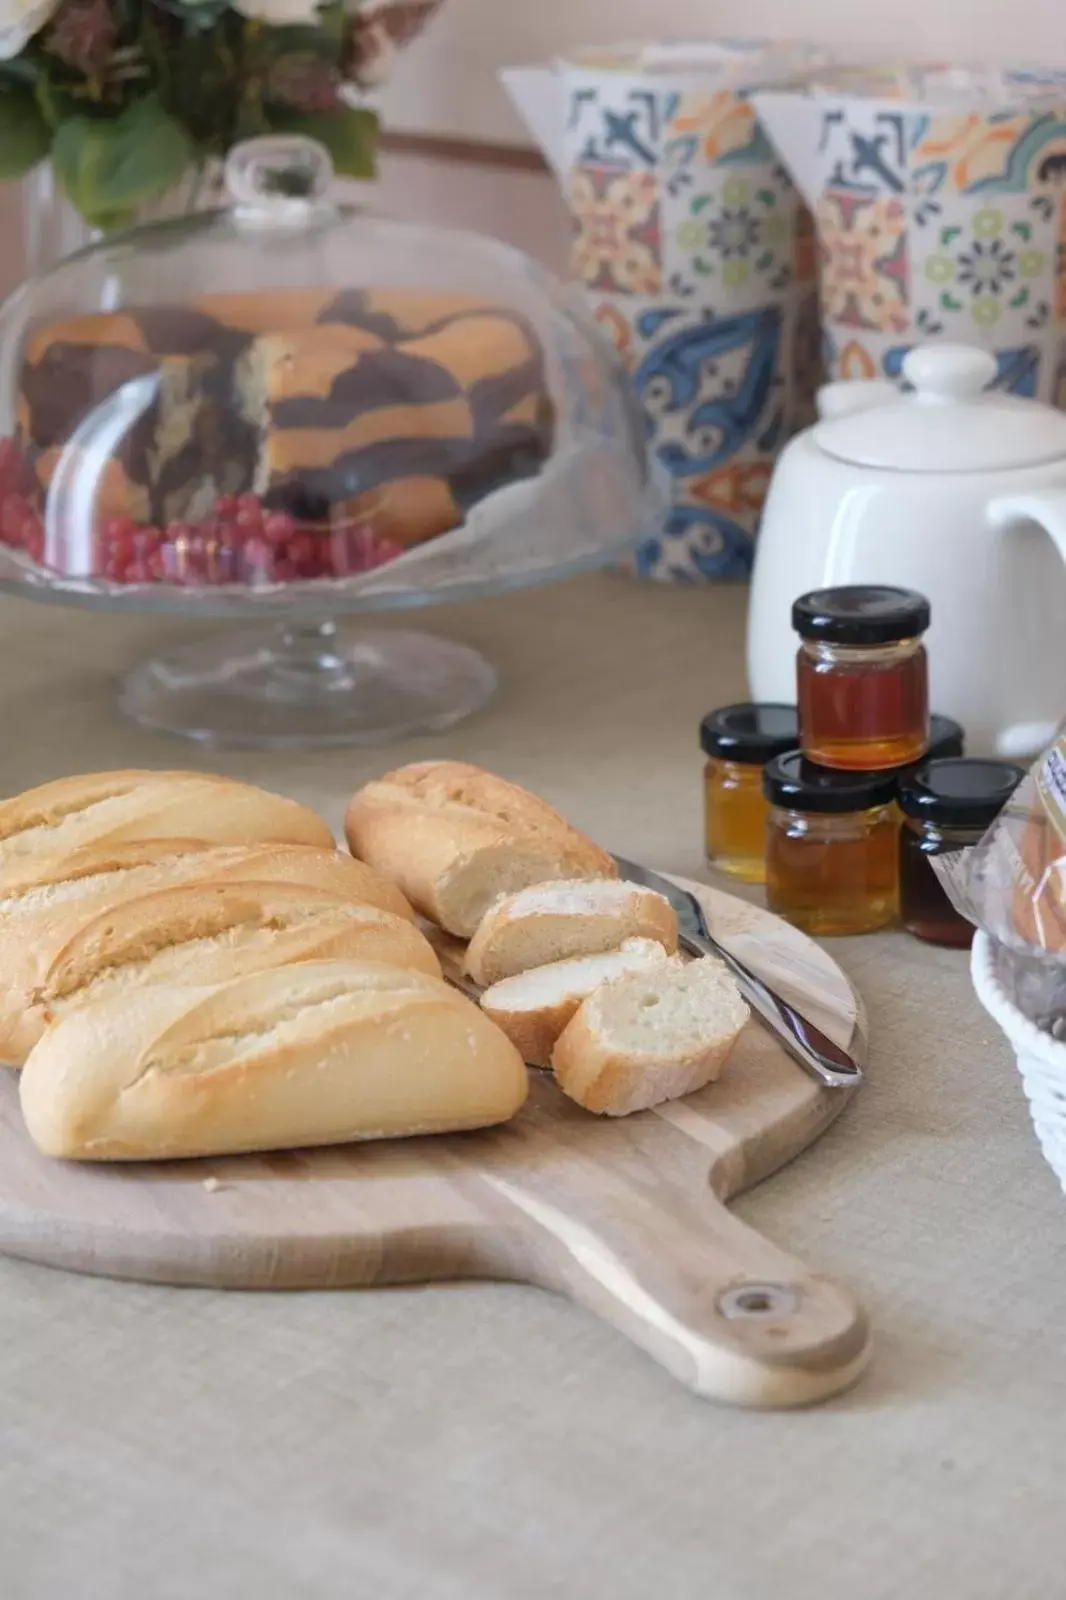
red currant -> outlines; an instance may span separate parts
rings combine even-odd
[[[296,521],[288,513],[280,512],[270,512],[263,521],[263,532],[266,538],[271,544],[280,545],[296,535],[298,528]]]
[[[29,509],[26,499],[21,493],[8,493],[0,503],[0,534],[5,542],[16,545],[20,543],[21,531]]]

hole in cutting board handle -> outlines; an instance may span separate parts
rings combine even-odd
[[[796,1291],[778,1284],[748,1283],[724,1291],[718,1298],[717,1307],[721,1315],[729,1320],[767,1320],[794,1314],[799,1307],[800,1297]]]

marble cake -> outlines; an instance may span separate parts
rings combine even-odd
[[[61,456],[90,447],[96,428],[115,435],[100,488],[107,512],[161,525],[202,518],[219,495],[255,491],[267,505],[311,522],[328,522],[339,514],[368,518],[385,537],[409,545],[455,527],[469,507],[497,486],[536,473],[552,448],[553,419],[540,344],[521,316],[470,297],[378,290],[338,292],[282,290],[205,296],[190,306],[161,306],[71,319],[46,326],[32,338],[25,351],[18,418],[19,439],[43,490],[49,487]],[[140,413],[120,432],[112,420],[134,379],[148,379]]]

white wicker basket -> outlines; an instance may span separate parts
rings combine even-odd
[[[997,948],[985,933],[977,932],[971,958],[971,979],[979,1001],[1004,1032],[1014,1050],[1035,1129],[1042,1151],[1066,1193],[1066,1042],[1057,1041],[1034,1024],[1018,1007],[1010,987],[1010,979],[997,955]]]

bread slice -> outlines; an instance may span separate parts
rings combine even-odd
[[[397,770],[357,792],[346,811],[346,834],[352,853],[398,884],[417,911],[459,937],[470,938],[493,900],[532,884],[560,878],[615,878],[618,872],[613,859],[536,796],[482,769],[460,762],[441,761],[415,764]]]
[[[334,961],[304,963],[202,987],[135,987],[77,1009],[54,1024],[34,1049],[20,1078],[20,1100],[29,1135],[45,1154],[77,1160],[136,1160],[217,1155],[452,1131],[502,1123],[519,1111],[527,1092],[527,1075],[517,1051],[472,1002],[430,975],[365,963]]]
[[[609,880],[586,882],[569,880],[546,882],[499,899],[485,914],[468,947],[465,971],[477,983],[487,988],[506,978],[554,962],[617,950],[629,938],[654,940],[671,953],[677,950],[678,930],[676,914],[665,897],[641,885]]]
[[[652,970],[624,976],[602,986],[583,1002],[556,1043],[551,1062],[559,1086],[572,1099],[589,1110],[613,1116],[626,1115],[693,1092],[718,1077],[750,1013],[729,973],[716,959],[706,958],[687,963],[678,956]]]
[[[529,1065],[548,1068],[555,1043],[584,1000],[604,983],[630,973],[649,972],[669,959],[661,943],[645,939],[627,939],[618,951],[556,962],[500,981],[482,993],[481,1008],[509,1037]]]
[[[102,854],[91,850],[51,869],[48,883],[0,898],[0,1060],[18,1067],[46,1025],[39,994],[55,961],[95,919],[126,902],[188,884],[289,883],[376,908],[413,925],[414,913],[398,889],[343,852],[296,845],[223,846],[203,849],[195,841],[153,840],[124,844]]]
[[[56,957],[36,998],[47,1020],[100,997],[165,984],[195,985],[305,960],[344,959],[368,961],[441,977],[439,962],[426,938],[413,924],[384,911],[301,885],[241,883],[226,885],[196,884],[126,901],[86,924]]]
[[[0,897],[48,883],[74,857],[84,863],[92,851],[105,860],[116,847],[135,841],[170,839],[195,840],[203,844],[297,843],[332,850],[335,841],[326,823],[311,810],[293,801],[226,778],[197,773],[124,770],[59,780],[0,803]]]

